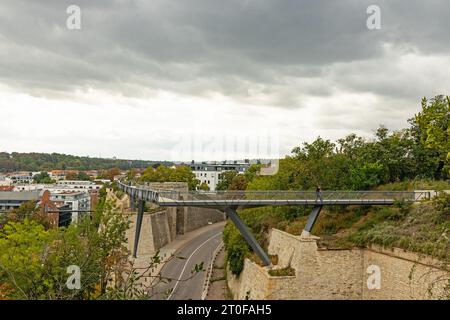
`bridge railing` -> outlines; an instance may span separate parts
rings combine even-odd
[[[279,190],[257,190],[235,191],[188,191],[166,190],[155,190],[151,189],[147,186],[137,185],[132,187],[119,181],[119,188],[131,196],[154,202],[183,201],[201,200],[202,201],[227,200],[317,200],[317,195],[315,191]],[[394,200],[417,201],[430,198],[430,192],[424,191],[357,191],[331,190],[320,193],[323,200],[340,200],[344,199],[349,200]]]
[[[169,191],[158,192],[160,201],[169,200],[316,200],[317,196],[316,191],[280,191],[217,191],[213,192],[207,191],[185,192]],[[380,200],[385,199],[394,200],[417,201],[424,198],[428,198],[427,194],[422,194],[422,192],[381,191],[325,191],[321,193],[322,200],[339,200],[343,199],[350,200]]]

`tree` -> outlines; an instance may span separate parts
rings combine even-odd
[[[105,293],[109,279],[114,276],[120,276],[128,261],[128,252],[125,246],[125,232],[128,227],[128,222],[111,202],[103,199],[99,203],[95,212],[92,217],[81,218],[77,224],[73,224],[66,228],[54,228],[46,230],[44,226],[37,221],[26,218],[22,221],[11,221],[6,224],[0,234],[0,279],[2,283],[7,283],[13,290],[12,298],[23,299],[89,299],[98,297]],[[82,276],[81,281],[81,290],[70,290],[64,285],[67,278],[67,268],[72,264],[80,267]]]
[[[203,182],[198,188],[199,190],[208,191],[210,190],[210,188],[206,182]]]
[[[384,171],[383,166],[378,162],[373,163],[365,163],[359,166],[354,167],[350,169],[350,173],[351,185],[352,189],[357,190],[367,190],[379,184]]]
[[[161,165],[155,169],[152,167],[147,168],[144,172],[140,180],[143,182],[187,182],[189,190],[195,190],[199,182],[196,178],[190,167],[186,166],[179,166],[172,168]]]
[[[425,98],[422,99],[422,111],[417,114],[409,121],[412,126],[412,134],[416,142],[420,146],[415,151],[419,161],[431,162],[433,165],[433,170],[432,175],[436,178],[447,178],[450,174],[450,97],[439,95],[429,101]]]
[[[260,164],[253,164],[249,166],[249,168],[245,171],[244,175],[247,181],[247,182],[251,182],[260,172],[262,165]]]
[[[37,173],[34,177],[33,175],[33,179],[35,183],[39,183],[48,184],[55,183],[55,180],[52,180],[47,172],[42,172],[38,174]]]
[[[91,180],[90,176],[86,173],[81,171],[81,172],[78,173],[77,176],[76,180],[83,181],[89,181]]]
[[[133,168],[131,169],[127,172],[126,177],[127,181],[131,181],[135,179],[138,173],[136,169]]]
[[[234,178],[238,173],[236,170],[230,170],[221,173],[221,178],[216,187],[216,190],[228,190],[229,186],[231,185],[232,181]]]
[[[68,172],[67,174],[66,172],[65,179],[66,180],[77,180],[78,175],[77,174],[76,172]]]
[[[114,181],[114,177],[119,175],[121,174],[121,170],[119,168],[115,167],[116,168],[111,168],[106,171],[102,172],[101,174],[101,178],[108,179],[111,181]]]
[[[317,160],[321,159],[325,157],[329,157],[333,155],[333,152],[336,145],[329,140],[324,140],[319,136],[314,142],[310,143],[303,143],[303,147],[296,147],[291,151],[295,157],[299,159],[312,159]]]
[[[239,174],[235,176],[232,181],[228,188],[228,190],[246,190],[247,188],[248,183],[246,178],[244,175],[240,174]]]

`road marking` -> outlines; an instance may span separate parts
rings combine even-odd
[[[185,263],[182,270],[180,275],[172,291],[168,297],[167,300],[170,300],[178,285],[181,280],[188,263],[194,254],[209,241],[217,236],[222,234],[222,232],[220,232],[212,236],[206,240],[195,249],[188,258]]]

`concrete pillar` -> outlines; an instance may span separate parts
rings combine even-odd
[[[263,262],[265,266],[270,266],[271,264],[270,258],[256,240],[250,231],[239,217],[235,209],[230,208],[226,208],[225,211],[236,226],[246,241],[252,248],[254,251]]]
[[[145,208],[145,201],[141,200],[139,200],[138,203],[138,211],[136,221],[136,226],[135,237],[133,253],[133,257],[136,258],[137,256],[138,245],[140,234],[142,224],[143,216]]]

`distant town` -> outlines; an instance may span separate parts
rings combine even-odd
[[[105,170],[65,170],[57,169],[46,171],[21,171],[0,173],[0,215],[16,210],[26,203],[34,203],[36,207],[43,211],[46,215],[51,217],[52,224],[59,227],[66,226],[78,220],[79,216],[90,212],[95,207],[100,189],[107,187],[116,182],[127,178],[128,174],[132,171],[134,179],[139,179],[145,170],[156,170],[157,166],[163,165],[155,161],[155,165],[145,168],[132,168],[127,171],[116,167]],[[246,160],[205,161],[201,162],[176,162],[166,167],[173,169],[182,166],[189,167],[196,179],[198,185],[211,191],[215,191],[218,184],[222,181],[224,172],[232,171],[242,175],[253,164],[269,164],[271,160]]]

